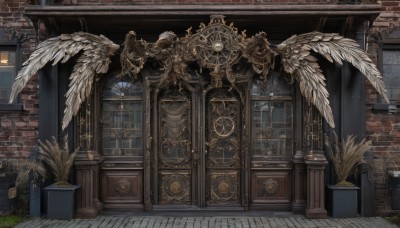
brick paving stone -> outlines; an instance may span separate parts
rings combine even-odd
[[[335,227],[340,228],[348,228],[352,227],[357,228],[393,228],[398,227],[382,218],[378,217],[363,218],[365,217],[338,219],[316,219],[310,220],[302,216],[259,217],[249,217],[239,216],[233,217],[229,216],[219,217],[178,217],[156,216],[105,216],[101,215],[94,219],[75,219],[67,221],[57,220],[53,220],[42,218],[31,219],[23,223],[17,225],[16,228],[32,227],[37,228],[46,228],[59,227],[63,228],[70,227],[78,228],[95,227],[113,227],[163,228],[167,227],[174,228],[195,227],[204,228],[208,227],[215,228],[235,227],[244,228],[254,227],[259,228],[263,227],[268,228],[285,228],[283,227],[310,228]]]
[[[202,219],[198,217],[194,218],[194,228],[200,228],[201,227],[201,223]]]

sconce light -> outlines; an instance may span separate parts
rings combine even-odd
[[[0,54],[0,64],[8,64],[9,59],[8,52],[9,51],[1,51]]]

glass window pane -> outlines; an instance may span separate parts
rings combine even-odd
[[[292,131],[292,122],[293,118],[292,109],[292,101],[252,101],[252,146],[253,156],[263,157],[266,159],[271,156],[291,156],[292,152],[292,142],[293,138]]]
[[[389,100],[400,101],[400,81],[398,76],[398,72],[400,72],[400,50],[383,50],[383,76],[388,95],[389,99]]]
[[[120,81],[112,79],[107,82],[106,85],[122,85],[126,87],[122,89],[114,87],[105,87],[103,94],[106,99],[103,100],[102,112],[103,130],[103,138],[102,142],[103,148],[103,155],[116,156],[143,156],[142,116],[143,114],[142,110],[141,89],[139,94],[138,85],[127,83],[123,77]],[[125,99],[127,94],[130,95],[129,99]],[[138,97],[132,95],[140,95]]]
[[[9,50],[1,50],[0,53],[0,103],[6,103],[8,102],[15,76],[16,71],[15,60],[15,51]]]

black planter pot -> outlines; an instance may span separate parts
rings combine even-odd
[[[389,174],[389,189],[391,196],[391,206],[393,210],[400,210],[400,171],[390,171]]]
[[[359,188],[355,186],[353,187],[340,187],[342,186],[329,185],[328,188],[329,192],[328,197],[329,195],[329,201],[328,203],[329,207],[329,211],[332,217],[337,218],[347,218],[356,217],[357,215],[358,200],[358,196],[357,196]]]
[[[65,187],[63,186],[57,186],[51,185],[45,188],[47,199],[47,217],[51,219],[64,220],[69,220],[73,218],[75,213],[75,192],[80,186],[73,185]]]

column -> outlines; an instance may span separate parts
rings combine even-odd
[[[77,207],[76,216],[78,218],[95,218],[102,208],[101,203],[99,199],[99,165],[102,161],[101,157],[100,157],[96,151],[80,151],[76,157],[74,162],[76,173],[76,184],[82,187],[77,191],[76,196],[76,209]]]
[[[307,206],[305,214],[307,218],[327,218],[327,211],[325,208],[325,172],[326,166],[328,162],[325,157],[323,151],[310,150],[305,159],[305,163],[307,167]]]

